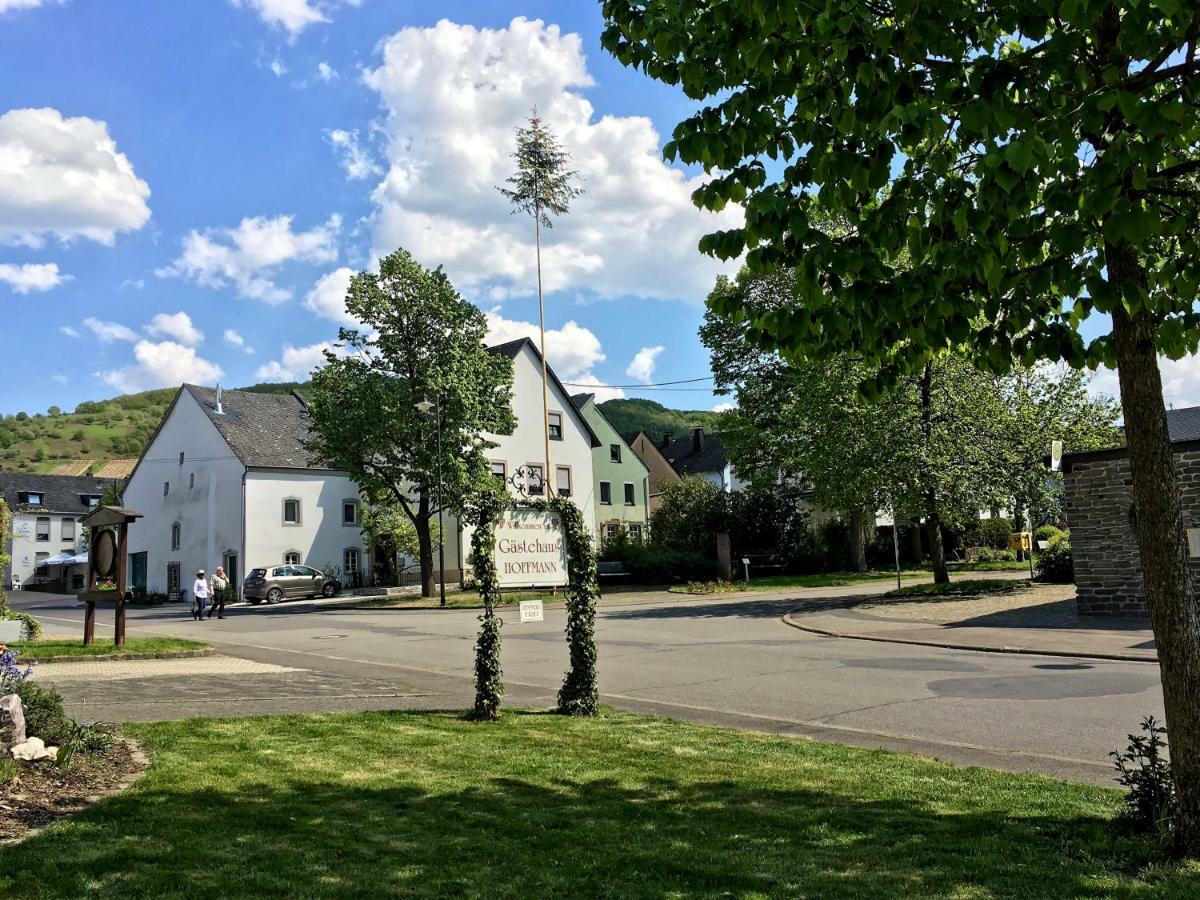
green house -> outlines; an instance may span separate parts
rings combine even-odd
[[[623,528],[631,539],[640,541],[646,536],[649,516],[649,470],[609,422],[597,406],[594,393],[572,395],[572,401],[584,419],[599,438],[601,446],[593,448],[593,475],[597,533],[603,542],[613,537]]]

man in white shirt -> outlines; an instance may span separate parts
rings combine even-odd
[[[197,571],[196,578],[193,587],[193,596],[194,600],[193,609],[193,617],[198,621],[203,620],[206,606],[209,596],[209,586],[203,569]]]

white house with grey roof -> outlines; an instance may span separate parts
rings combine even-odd
[[[299,395],[212,389],[187,384],[181,387],[129,479],[122,502],[144,516],[129,528],[129,569],[131,583],[150,592],[172,593],[189,588],[197,568],[210,573],[221,564],[239,589],[248,568],[287,564],[339,569],[347,582],[355,572],[366,572],[368,561],[360,526],[358,486],[345,472],[312,464],[303,445],[308,433],[306,406]]]

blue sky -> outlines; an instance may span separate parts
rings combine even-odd
[[[345,316],[339,301],[348,271],[370,266],[377,254],[405,245],[426,265],[443,264],[463,293],[487,312],[497,340],[528,333],[537,317],[529,220],[511,216],[494,186],[508,173],[513,129],[535,103],[574,156],[586,193],[548,238],[546,253],[551,358],[565,381],[620,384],[707,376],[707,357],[696,336],[704,295],[721,267],[695,253],[696,238],[736,216],[700,214],[687,199],[697,174],[668,167],[658,154],[663,138],[691,107],[679,94],[620,67],[600,49],[598,3],[398,3],[381,0],[180,0],[154,4],[129,0],[0,0],[0,305],[7,328],[6,369],[0,412],[34,411],[187,380],[235,385],[304,377]],[[709,408],[719,401],[706,392],[626,391],[627,396],[650,396],[674,407]]]

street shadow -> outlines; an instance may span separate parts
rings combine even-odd
[[[1043,809],[1038,802],[982,795],[969,810],[937,797],[865,800],[843,781],[844,792],[766,787],[727,768],[717,780],[687,779],[688,765],[653,756],[654,769],[680,774],[600,776],[574,757],[551,769],[546,758],[529,760],[529,777],[490,777],[487,757],[456,779],[450,766],[434,774],[400,756],[343,771],[282,759],[272,778],[214,777],[202,756],[183,766],[176,746],[171,764],[177,779],[149,776],[135,789],[89,808],[73,821],[0,850],[0,894],[11,896],[225,897],[229,896],[605,897],[725,896],[808,897],[999,896],[1077,897],[1095,895],[1103,859],[1112,859],[1110,827],[1106,818],[1013,811]],[[1135,893],[1107,879],[1100,891],[1110,897]],[[890,794],[885,785],[874,784],[866,792]]]
[[[1060,629],[1066,628],[1115,632],[1134,632],[1150,630],[1149,618],[1129,617],[1080,616],[1074,597],[1063,600],[1036,606],[999,611],[975,616],[953,623],[949,627],[1029,628]],[[1147,646],[1153,647],[1152,640]]]
[[[756,619],[767,618],[778,618],[790,610],[795,609],[799,600],[793,599],[750,600],[752,599],[723,602],[682,600],[658,606],[600,610],[606,620],[631,620],[711,619],[736,617]],[[845,606],[845,598],[838,598],[838,602],[820,603],[820,608]],[[804,608],[808,610],[816,608],[806,601]]]

